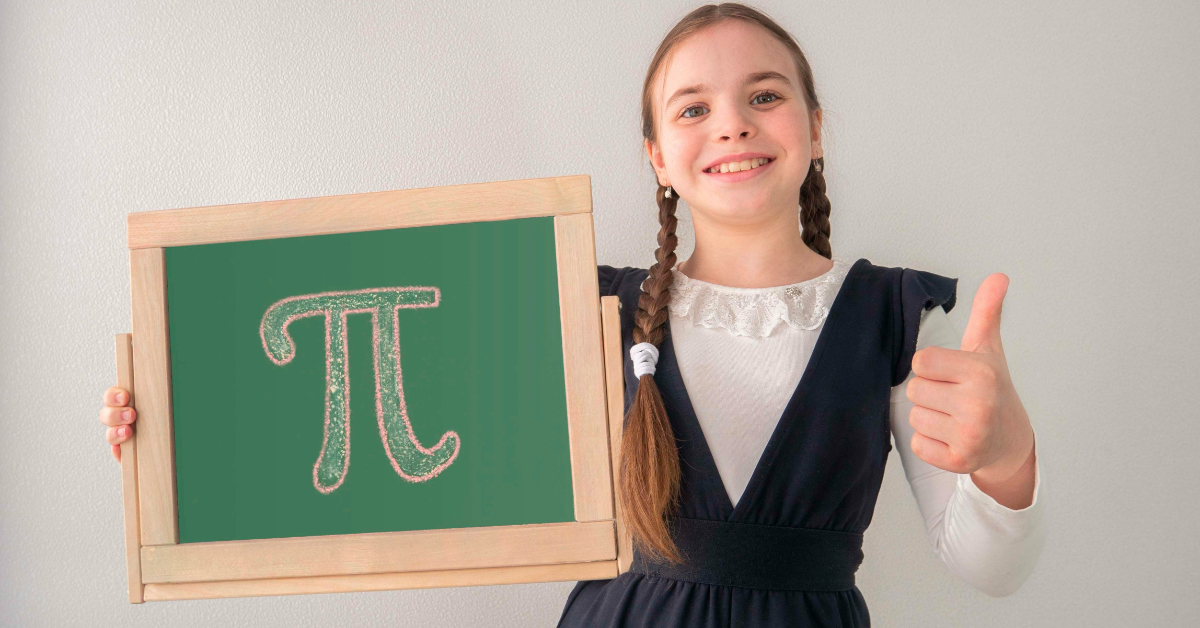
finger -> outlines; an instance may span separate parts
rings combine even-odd
[[[108,426],[118,426],[132,423],[136,418],[136,410],[128,407],[116,407],[106,406],[100,410],[99,415],[100,422]]]
[[[979,359],[974,353],[937,346],[929,346],[916,351],[913,355],[911,367],[913,373],[925,379],[960,383],[965,381],[968,370],[974,366],[974,362]]]
[[[115,386],[106,390],[104,394],[104,405],[109,406],[123,406],[128,405],[130,396],[127,390]]]
[[[120,445],[112,445],[111,448],[112,455],[115,457],[119,463],[121,459],[121,450]]]
[[[954,394],[962,385],[957,383],[940,381],[915,376],[910,378],[906,388],[906,396],[916,406],[920,406],[948,414],[952,414],[956,411]]]
[[[117,445],[129,439],[132,434],[132,426],[125,425],[127,426],[111,427],[106,430],[106,439],[110,445]]]
[[[910,410],[909,422],[916,432],[922,435],[949,445],[955,444],[959,441],[957,421],[950,415],[934,410],[916,405]]]
[[[915,432],[910,441],[910,447],[915,455],[922,460],[936,467],[958,473],[950,462],[950,448],[946,443],[930,438]]]
[[[990,353],[1003,353],[1000,333],[1002,304],[1009,285],[1009,278],[1004,273],[993,273],[986,278],[975,294],[968,322],[960,345],[962,350]]]

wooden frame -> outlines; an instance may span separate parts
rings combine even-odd
[[[138,413],[135,436],[121,445],[129,601],[227,597],[613,578],[623,569],[617,558],[629,545],[618,542],[612,470],[623,405],[619,324],[614,297],[607,298],[602,322],[595,263],[590,176],[571,176],[135,213],[128,215],[133,333],[117,335],[118,384],[132,391],[132,402]],[[530,217],[554,216],[575,522],[179,544],[174,472],[168,327],[164,247]],[[615,321],[615,389],[612,365],[605,371],[605,354],[614,365],[612,325]],[[616,416],[617,436],[608,434]]]

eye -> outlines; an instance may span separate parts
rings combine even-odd
[[[777,94],[773,92],[764,92],[755,96],[752,102],[757,99],[763,97],[771,96],[773,99],[769,101],[764,102],[773,102],[781,97]]]
[[[767,104],[771,102],[774,102],[782,98],[779,94],[769,91],[765,91],[752,98],[752,104]],[[682,111],[680,117],[687,118],[693,118],[703,114],[688,115],[689,111],[700,109],[708,109],[700,105],[696,105],[687,108]],[[764,98],[768,97],[771,99],[758,103],[754,103],[760,98]]]

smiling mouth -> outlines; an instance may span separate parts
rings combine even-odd
[[[748,160],[744,160],[740,162],[730,162],[719,165],[709,169],[702,170],[703,173],[720,177],[721,178],[734,178],[741,179],[750,176],[752,172],[768,166],[775,161],[775,158],[755,158]]]

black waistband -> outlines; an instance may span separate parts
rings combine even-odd
[[[862,545],[863,535],[858,533],[682,518],[671,519],[674,541],[686,559],[681,565],[646,561],[640,552],[635,552],[630,571],[680,580],[710,584],[780,590],[834,591],[852,589],[855,583],[854,575],[863,559]]]

